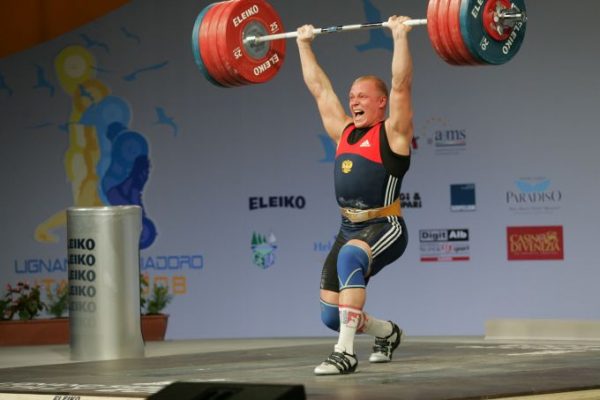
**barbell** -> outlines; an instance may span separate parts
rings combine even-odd
[[[284,32],[282,21],[272,6],[264,0],[228,0],[210,4],[200,11],[195,21],[192,32],[192,50],[196,64],[207,80],[218,87],[233,87],[267,82],[275,76],[281,68],[285,59],[286,39],[297,37],[297,32]],[[499,65],[510,61],[519,50],[524,38],[527,20],[525,0],[429,0],[427,8],[427,19],[412,19],[404,23],[416,26],[426,25],[433,49],[446,63],[457,66]],[[387,27],[388,22],[370,22],[368,23],[315,28],[315,35],[348,31],[383,28]]]

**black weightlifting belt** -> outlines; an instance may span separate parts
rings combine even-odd
[[[354,223],[358,223],[370,220],[376,218],[391,216],[396,216],[400,217],[402,214],[401,212],[400,201],[398,198],[395,202],[390,205],[383,207],[365,210],[348,208],[340,208],[342,216]]]

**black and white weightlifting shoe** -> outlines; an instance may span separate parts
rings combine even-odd
[[[391,361],[394,350],[398,347],[402,340],[403,332],[396,324],[391,321],[389,321],[392,325],[392,332],[389,336],[385,337],[375,337],[375,344],[373,347],[373,352],[369,358],[369,362],[374,363],[385,363]]]
[[[355,372],[358,362],[356,356],[345,352],[345,351],[335,348],[333,354],[332,352],[326,360],[316,367],[314,371],[315,375],[334,375],[347,374]]]

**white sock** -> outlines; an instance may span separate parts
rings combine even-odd
[[[388,321],[377,319],[366,313],[363,313],[364,323],[363,328],[361,332],[372,336],[379,337],[386,337],[391,334],[393,329],[392,324]]]
[[[339,305],[340,323],[340,330],[338,340],[338,342],[335,347],[335,351],[345,352],[354,355],[354,339],[355,335],[363,317],[363,314],[361,310],[349,306]]]

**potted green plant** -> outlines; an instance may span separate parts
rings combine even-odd
[[[140,297],[141,317],[142,335],[145,341],[151,341],[164,340],[168,322],[169,315],[162,312],[171,301],[173,297],[169,292],[169,286],[154,283],[150,290],[147,276],[140,274]]]
[[[64,316],[68,311],[68,285],[66,281],[52,287],[48,287],[46,291],[46,303],[42,299],[40,285],[30,285],[25,282],[19,282],[16,286],[8,285],[6,293],[0,299],[0,346],[32,345],[45,344],[69,344],[69,320]],[[142,335],[145,341],[164,340],[168,322],[169,315],[162,312],[171,301],[173,297],[169,292],[169,287],[165,285],[154,284],[150,290],[147,277],[141,274],[140,279],[140,306]],[[52,318],[39,318],[43,311],[47,312]]]
[[[39,285],[30,285],[25,282],[18,282],[16,286],[7,285],[7,290],[0,303],[0,345],[9,346],[23,345],[56,344],[68,342],[68,323],[66,319],[58,319],[38,318],[42,311],[48,310],[48,306],[41,298],[41,290]]]
[[[68,285],[66,281],[62,281],[64,282],[55,285],[53,290],[51,289],[47,291],[47,312],[55,318],[63,318],[63,314],[68,310],[69,303],[68,292]]]
[[[31,320],[37,316],[42,311],[47,307],[41,299],[41,291],[39,285],[31,286],[25,282],[18,282],[17,286],[14,287],[9,284],[7,286],[7,292],[4,297],[5,303],[3,313],[4,320],[12,320],[16,314],[20,320]]]

